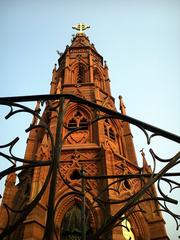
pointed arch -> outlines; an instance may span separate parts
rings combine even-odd
[[[65,136],[69,131],[74,130],[77,128],[81,128],[69,135],[65,143],[68,144],[81,144],[88,143],[92,142],[92,127],[90,123],[89,125],[91,118],[92,120],[92,114],[87,107],[82,106],[77,104],[74,104],[73,106],[69,108],[69,111],[67,111],[64,119],[64,123],[67,128],[68,129],[63,129],[63,136]]]
[[[117,142],[119,146],[120,154],[125,157],[127,157],[127,154],[126,149],[124,136],[123,129],[123,125],[121,120],[119,119],[111,119],[113,125],[116,133],[117,138]]]
[[[104,130],[105,136],[106,136],[112,140],[115,141],[116,139],[116,133],[115,128],[111,120],[107,119],[105,119],[104,124]]]
[[[104,122],[104,133],[105,139],[106,139],[111,142],[111,143],[114,147],[113,148],[118,152],[125,157],[125,154],[123,150],[124,149],[123,144],[123,139],[122,130],[121,121],[117,119],[105,119]]]
[[[62,237],[67,235],[71,236],[71,235],[74,231],[74,235],[76,235],[78,240],[79,235],[81,237],[82,226],[81,221],[82,201],[80,197],[80,195],[70,194],[70,191],[69,194],[64,194],[64,198],[62,197],[62,193],[60,194],[61,198],[58,197],[55,208],[55,227],[56,239],[60,240],[67,239]],[[86,204],[85,208],[86,216],[86,223],[87,221],[86,228],[86,234],[88,235],[95,231],[95,230],[100,223],[99,213],[93,208],[92,210],[89,206],[91,206],[91,202],[87,195],[86,198]],[[65,225],[70,221],[72,221],[71,224]],[[67,189],[66,192],[67,193]]]
[[[93,71],[93,75],[94,83],[100,88],[104,90],[104,82],[103,75],[100,70],[96,67],[95,67]]]
[[[63,218],[61,226],[60,231],[61,240],[65,240],[69,239],[73,238],[71,239],[81,240],[82,231],[81,226],[81,205],[77,203],[76,203],[66,212]]]
[[[77,62],[72,66],[71,75],[71,82],[74,84],[80,83],[78,84],[89,82],[88,71],[88,69],[85,63],[81,61],[78,62]]]

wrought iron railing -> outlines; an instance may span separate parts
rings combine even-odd
[[[4,117],[7,119],[12,117],[16,114],[23,112],[30,113],[36,119],[26,131],[26,133],[34,129],[45,129],[51,140],[51,159],[43,161],[41,160],[19,158],[14,155],[12,149],[19,140],[18,136],[10,142],[4,145],[0,145],[0,150],[1,162],[3,158],[10,162],[11,166],[5,169],[0,172],[0,180],[4,177],[14,172],[26,170],[30,172],[35,168],[47,166],[49,167],[47,176],[41,189],[33,199],[29,203],[18,209],[13,209],[5,203],[1,206],[6,210],[7,221],[0,235],[0,239],[4,239],[12,234],[27,217],[36,206],[42,197],[49,184],[49,195],[47,211],[47,216],[43,239],[51,240],[54,239],[59,239],[60,234],[56,232],[54,221],[55,207],[55,199],[57,176],[72,190],[66,194],[75,194],[81,201],[81,219],[82,223],[81,240],[92,239],[96,240],[112,231],[112,229],[118,226],[128,229],[128,226],[124,224],[124,219],[127,219],[137,211],[144,211],[143,207],[143,203],[147,201],[156,201],[160,206],[157,211],[164,211],[169,214],[175,219],[177,231],[180,226],[180,214],[172,212],[167,204],[178,204],[177,200],[168,195],[169,193],[164,191],[161,186],[162,181],[168,183],[170,187],[170,192],[180,187],[180,182],[172,178],[180,176],[180,172],[173,172],[180,163],[180,152],[168,159],[161,159],[151,148],[150,151],[154,165],[151,172],[146,173],[140,168],[135,174],[125,173],[118,175],[106,176],[108,175],[88,176],[83,168],[73,177],[81,181],[82,185],[81,189],[75,187],[66,180],[60,170],[61,166],[61,153],[63,145],[69,135],[76,131],[84,130],[84,127],[74,128],[69,128],[63,124],[63,118],[68,99],[68,104],[74,102],[81,105],[85,105],[98,112],[96,118],[89,121],[89,125],[93,124],[98,121],[109,118],[118,119],[137,126],[144,134],[149,145],[153,137],[160,136],[180,144],[180,137],[176,135],[120,113],[106,108],[74,95],[68,94],[58,94],[54,95],[44,95],[0,98],[0,105],[10,106],[10,112]],[[49,126],[40,115],[39,109],[33,110],[20,104],[20,102],[39,101],[42,103],[46,102],[49,111],[54,113],[57,118],[56,137],[54,137]],[[118,186],[125,184],[128,189],[129,183],[132,179],[136,179],[140,187],[132,195],[125,198],[111,199],[106,197],[108,191],[119,192]],[[103,220],[100,225],[88,235],[86,227],[90,212],[94,211],[94,209],[98,209],[98,211],[101,215]],[[94,181],[101,182],[101,187],[97,195],[93,197],[87,213],[86,208],[86,198],[87,194],[91,194],[87,187],[87,181]],[[105,209],[113,204],[120,206],[118,210],[112,217]],[[158,191],[158,195],[152,193],[151,188],[157,182]],[[162,162],[162,169],[156,173],[156,162]],[[68,128],[68,132],[64,138],[62,138],[62,127]],[[9,149],[9,154],[5,153],[5,149]],[[21,165],[16,164],[21,163]]]

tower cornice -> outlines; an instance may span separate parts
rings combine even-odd
[[[68,52],[69,51],[71,53],[76,53],[80,52],[79,53],[83,52],[83,50],[87,50],[88,51],[90,50],[94,55],[98,57],[103,67],[103,58],[97,51],[94,47],[90,46],[74,46],[70,45],[72,46],[68,46],[65,50],[63,54],[62,54],[58,60],[60,66],[61,61],[64,59]]]

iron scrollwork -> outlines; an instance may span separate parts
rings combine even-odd
[[[47,95],[0,98],[0,104],[6,106],[10,107],[10,111],[5,118],[7,119],[19,113],[27,113],[33,115],[33,122],[26,132],[41,129],[47,133],[51,148],[51,154],[49,159],[27,159],[16,157],[13,153],[13,148],[19,140],[18,137],[6,144],[0,146],[0,156],[10,162],[11,166],[5,169],[0,172],[0,180],[4,177],[21,170],[20,177],[24,177],[23,172],[27,172],[31,177],[34,169],[41,167],[48,167],[48,171],[43,184],[36,195],[31,198],[28,194],[29,204],[23,204],[16,209],[4,204],[4,209],[7,215],[7,222],[3,230],[0,234],[0,240],[11,235],[33,210],[47,190],[47,186],[50,184],[49,198],[47,209],[47,217],[43,239],[59,239],[58,234],[55,228],[54,218],[59,202],[55,204],[55,197],[57,177],[59,177],[62,181],[70,190],[58,200],[63,202],[63,198],[69,195],[75,195],[80,202],[82,213],[81,217],[82,221],[82,228],[81,237],[83,240],[88,239],[98,239],[106,234],[114,228],[119,227],[130,231],[128,223],[131,216],[137,212],[142,212],[146,213],[143,203],[147,201],[154,201],[161,207],[155,208],[159,211],[163,211],[171,215],[176,223],[176,229],[178,230],[180,226],[180,215],[174,212],[170,209],[168,204],[178,204],[178,200],[169,196],[162,187],[163,182],[168,183],[170,192],[180,188],[180,183],[170,178],[180,176],[180,172],[168,172],[174,169],[180,162],[180,152],[169,159],[162,159],[150,148],[150,152],[153,162],[152,170],[144,172],[144,168],[139,168],[137,172],[133,174],[122,170],[122,174],[107,176],[100,175],[94,176],[87,176],[82,162],[81,170],[76,172],[72,177],[77,180],[81,180],[81,189],[72,185],[64,176],[61,172],[61,154],[62,148],[69,135],[74,132],[84,130],[83,126],[71,128],[64,124],[63,117],[67,107],[73,103],[88,106],[98,113],[95,119],[89,121],[88,124],[91,125],[98,121],[102,121],[106,119],[120,119],[136,126],[144,133],[148,144],[157,136],[161,136],[175,142],[180,143],[180,137],[148,124],[106,108],[74,95],[68,94],[58,94],[54,95]],[[55,138],[49,125],[44,120],[40,114],[39,103],[37,108],[33,110],[18,103],[25,101],[39,101],[38,103],[47,101],[46,110],[51,114],[53,113],[57,120],[56,133]],[[88,237],[86,231],[86,224],[92,212],[98,211],[102,217],[103,221]],[[94,181],[98,183],[102,186],[96,196],[92,196],[91,192],[87,186],[88,181]],[[113,204],[119,206],[118,210],[113,216],[107,213],[106,208]],[[108,192],[112,192],[120,197],[114,199],[106,198]],[[88,211],[86,211],[87,201],[86,197],[88,194],[94,199],[88,205]],[[160,162],[164,165],[158,173],[156,171],[156,162]],[[138,187],[132,190],[130,186],[131,181],[135,181]],[[126,197],[121,198],[120,190],[124,188],[126,192]],[[152,186],[157,182],[158,194],[154,192]],[[67,129],[67,133],[63,139],[62,135],[62,128]],[[9,153],[4,153],[3,150],[9,148]],[[23,179],[28,182],[32,180]]]

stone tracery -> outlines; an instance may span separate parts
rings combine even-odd
[[[67,143],[72,144],[79,144],[86,143],[90,141],[90,130],[87,117],[84,113],[83,111],[77,109],[73,114],[67,121],[67,125],[68,131],[71,131],[76,129],[78,130],[70,134],[67,139]],[[78,129],[79,127],[79,131]]]

